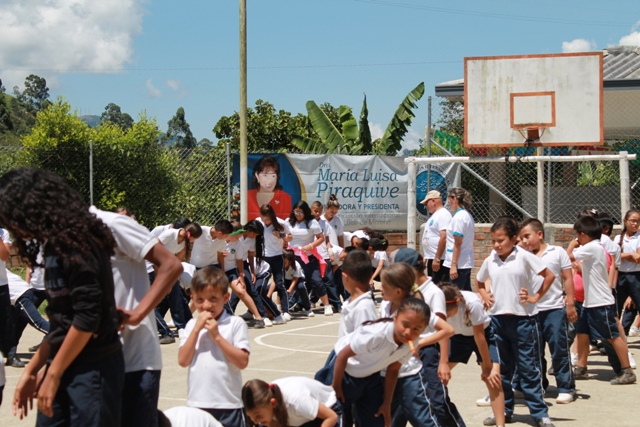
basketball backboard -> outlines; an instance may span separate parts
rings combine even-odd
[[[466,147],[510,147],[528,144],[550,146],[570,145],[579,146],[604,144],[603,98],[603,52],[587,52],[583,53],[512,56],[470,57],[465,58],[464,109],[465,118],[464,143]]]

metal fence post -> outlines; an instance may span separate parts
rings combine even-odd
[[[93,186],[93,144],[92,140],[90,140],[89,149],[90,147],[89,154],[89,178],[90,200],[90,204],[92,207],[94,203]]]
[[[227,183],[227,208],[228,220],[231,220],[231,205],[232,201],[231,186],[231,182],[230,159],[230,145],[228,141],[226,144],[226,155],[227,159],[226,161]]]
[[[407,247],[411,248],[415,248],[416,244],[416,167],[415,158],[412,157],[405,160],[408,160],[407,181],[407,208],[408,212],[407,219]]]
[[[629,187],[630,183],[629,173],[628,156],[628,151],[620,151],[620,167],[619,165],[620,172],[620,198],[621,214],[621,218],[624,218],[625,214],[629,210],[631,205],[630,200],[630,191]]]
[[[538,218],[543,224],[545,223],[544,212],[544,164],[543,160],[538,162],[537,179],[537,214]],[[543,147],[537,147],[537,156],[543,156],[544,152]]]
[[[431,152],[431,138],[432,116],[432,98],[430,95],[428,98],[428,115],[427,132],[426,137],[427,135],[427,157],[431,157],[432,153]],[[427,174],[427,192],[431,191],[431,165],[428,165]]]

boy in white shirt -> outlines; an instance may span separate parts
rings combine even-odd
[[[189,262],[194,265],[198,269],[211,265],[219,265],[218,252],[224,252],[225,240],[233,230],[231,223],[227,220],[219,220],[214,227],[202,226],[202,236],[193,243]]]
[[[582,379],[588,379],[586,365],[590,338],[594,340],[608,340],[614,348],[622,368],[615,378],[610,381],[612,385],[626,384],[633,384],[637,379],[630,366],[626,341],[619,333],[615,309],[615,301],[608,283],[608,274],[605,250],[600,243],[601,227],[598,221],[594,218],[586,216],[578,219],[574,225],[580,246],[574,249],[570,246],[568,255],[572,261],[580,261],[582,265],[582,273],[584,284],[584,301],[576,329],[578,344],[578,363],[575,368],[575,377]]]
[[[247,326],[240,317],[232,316],[225,312],[224,307],[230,297],[228,280],[221,270],[211,266],[200,270],[194,275],[191,285],[192,298],[199,314],[197,318],[189,321],[185,329],[183,338],[180,343],[178,358],[180,366],[189,368],[188,375],[188,394],[187,405],[207,411],[225,427],[245,427],[245,421],[241,397],[242,381],[241,371],[248,366],[250,351]]]
[[[338,338],[340,338],[352,332],[364,322],[377,319],[375,303],[371,297],[369,286],[372,274],[370,257],[366,252],[359,250],[352,250],[347,255],[342,265],[342,279],[343,285],[351,296],[343,303]]]

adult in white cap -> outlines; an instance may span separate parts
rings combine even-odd
[[[427,262],[427,269],[428,275],[436,284],[443,280],[447,280],[449,276],[449,268],[442,265],[445,256],[446,244],[446,231],[452,219],[451,213],[444,207],[441,193],[437,190],[430,190],[421,204],[425,205],[430,215],[426,225],[422,239],[422,247],[424,258]]]

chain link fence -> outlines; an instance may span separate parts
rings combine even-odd
[[[596,209],[610,214],[617,224],[621,222],[620,179],[619,161],[585,161],[573,162],[544,163],[544,222],[555,224],[573,224],[578,213],[584,209]],[[477,223],[491,223],[500,215],[511,215],[520,220],[526,217],[537,217],[537,163],[505,163],[477,163],[465,165],[461,172],[461,186],[470,191],[473,196],[472,212]],[[509,156],[524,157],[538,154],[535,147],[525,148],[465,148],[463,144],[464,126],[462,102],[435,98],[431,110],[431,156],[505,157]],[[575,147],[543,148],[542,155],[560,156],[602,154],[616,154],[622,150],[634,154],[640,154],[640,141],[632,128],[625,136],[618,128],[615,140],[607,140],[604,147]],[[629,161],[631,206],[638,209],[640,202],[640,160]],[[426,145],[416,154],[425,156],[429,150]]]

